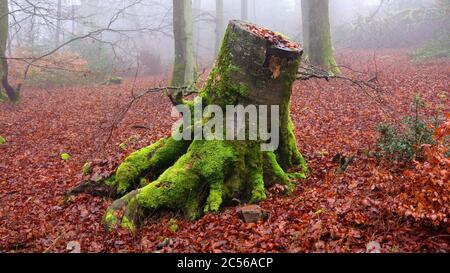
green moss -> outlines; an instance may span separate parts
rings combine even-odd
[[[6,139],[1,136],[0,137],[0,145],[2,145],[6,143]]]
[[[210,186],[210,190],[209,195],[204,208],[204,213],[214,212],[218,212],[219,211],[223,201],[223,181],[215,181],[217,182],[213,182]]]
[[[298,173],[291,173],[287,174],[289,178],[294,179],[305,179],[307,178],[305,173],[301,172],[296,172]]]
[[[131,154],[118,168],[116,174],[117,193],[123,194],[130,190],[134,186],[140,182],[140,178],[146,173],[154,172],[156,176],[159,175],[161,170],[163,170],[175,162],[187,149],[189,143],[185,141],[177,141],[172,138],[167,139],[163,139],[150,146],[144,148]]]
[[[252,177],[251,175],[252,187],[251,199],[250,202],[253,203],[257,203],[266,199],[267,197],[265,191],[264,182],[263,177],[261,173],[256,173],[256,171]]]
[[[91,163],[90,162],[86,162],[83,166],[82,169],[83,175],[89,175],[92,171],[91,167]]]
[[[115,174],[111,176],[110,177],[103,181],[95,181],[98,182],[103,182],[108,186],[113,187],[111,188],[116,188],[117,185],[116,176]]]
[[[172,220],[171,218],[168,224],[169,226],[169,230],[173,233],[177,233],[177,232],[179,229],[178,221],[176,219],[172,218]]]
[[[124,142],[120,143],[118,147],[123,150],[129,149],[127,148],[133,143],[139,139],[139,137],[135,135],[134,135],[132,136],[131,136],[126,140]]]
[[[145,187],[138,196],[139,203],[148,208],[157,209],[161,207],[165,207],[174,209],[179,208],[185,208],[188,214],[197,215],[194,210],[199,206],[194,204],[199,195],[199,191],[203,182],[215,189],[216,185],[223,183],[223,170],[224,166],[233,155],[232,148],[224,141],[194,141],[187,153],[180,158],[175,165],[168,169],[160,177],[157,181]],[[214,191],[210,199],[210,206],[213,210],[217,210],[220,205],[220,187]],[[194,200],[189,197],[194,196]]]
[[[264,155],[264,165],[263,163],[264,171],[264,180],[266,185],[271,186],[277,184],[286,185],[288,192],[292,192],[295,188],[295,184],[290,180],[292,177],[284,171],[278,163],[274,152],[266,152]]]
[[[292,168],[299,168],[301,172],[305,174],[309,171],[305,160],[297,147],[297,143],[294,131],[294,126],[290,114],[290,109],[291,105],[290,100],[290,94],[292,90],[294,82],[295,82],[298,68],[301,60],[300,59],[294,61],[289,67],[285,74],[284,78],[282,79],[284,84],[284,92],[286,92],[285,99],[280,106],[280,117],[281,121],[287,121],[280,123],[280,146],[276,153],[278,162],[285,172]]]
[[[115,212],[114,210],[110,210],[108,209],[105,215],[104,220],[105,224],[106,224],[108,229],[110,230],[114,228],[114,227],[118,225],[119,221],[119,219],[115,216]]]
[[[309,44],[308,47],[308,57],[313,65],[321,67],[329,72],[330,74],[335,75],[340,74],[340,70],[337,66],[335,61],[331,36],[329,19],[328,12],[328,1],[314,1],[315,3],[309,8],[312,22],[317,22],[310,24],[309,35],[311,37],[315,37],[315,39],[308,39]]]
[[[250,187],[250,202],[257,202],[266,199],[263,171],[262,158],[258,142],[220,141],[195,140],[191,145],[189,149],[173,166],[169,168],[154,182],[147,185],[138,191],[135,200],[123,197],[126,202],[130,202],[127,207],[137,206],[153,210],[162,209],[182,209],[187,219],[196,219],[201,215],[199,210],[205,191],[209,193],[205,202],[203,213],[218,212],[225,199],[238,198],[246,187]]]
[[[130,231],[134,232],[136,230],[136,226],[134,225],[133,221],[129,220],[126,216],[124,216],[121,221],[121,227]]]
[[[107,85],[115,85],[122,84],[123,82],[123,78],[121,77],[114,76],[110,78],[104,83]]]
[[[199,178],[192,170],[186,168],[189,159],[188,155],[185,155],[173,166],[163,173],[160,178],[156,181],[143,188],[142,189],[138,196],[138,202],[145,207],[151,209],[158,209],[162,207],[171,208],[171,209],[184,208],[191,194],[195,195],[198,194]]]
[[[185,84],[185,70],[186,64],[185,66],[184,62],[175,62],[174,65],[173,69],[172,78],[170,82],[170,85],[175,86],[184,86]]]
[[[118,147],[122,150],[126,150],[128,147],[129,146],[125,143],[121,143],[121,145],[120,143]]]
[[[69,161],[71,158],[70,154],[66,153],[61,153],[60,156],[61,159],[65,161]]]
[[[120,226],[133,232],[136,230],[136,224],[143,215],[140,207],[137,201],[137,195],[140,191],[136,190],[117,200],[107,209],[104,219],[107,229],[111,230]],[[123,214],[123,216],[119,218],[117,214]]]
[[[321,216],[325,211],[324,209],[320,209],[315,212],[315,213],[317,216]]]
[[[183,209],[184,214],[185,218],[191,220],[195,220],[201,217],[200,206],[201,199],[202,195],[201,194],[197,195],[192,194],[192,191],[191,194],[188,196],[187,201]]]
[[[8,99],[7,95],[3,92],[4,91],[0,89],[0,102],[3,102],[7,100]]]
[[[247,86],[244,84],[239,84],[238,89],[238,93],[243,97],[244,97],[248,94],[249,90],[248,86]]]
[[[229,178],[228,178],[226,182],[223,186],[223,200],[231,200],[234,198],[238,198],[241,194],[242,196],[242,192],[246,190],[246,186],[247,184],[245,180],[242,178],[246,176],[243,173],[243,169],[241,168],[245,168],[245,162],[243,162],[237,165],[236,173],[235,171]]]
[[[140,181],[140,186],[141,188],[146,186],[152,182],[150,181],[146,178],[144,177],[145,178],[141,178]]]
[[[189,151],[192,155],[199,160],[194,161],[192,166],[194,170],[207,180],[211,182],[214,182],[218,180],[223,179],[223,170],[228,161],[235,157],[234,148],[232,142],[228,141],[208,141],[203,140],[199,141],[194,141]]]
[[[237,100],[241,97],[245,97],[248,93],[248,86],[242,83],[236,82],[232,76],[238,73],[243,73],[241,69],[233,64],[231,55],[228,48],[229,44],[233,42],[233,38],[236,34],[234,33],[228,28],[225,34],[225,38],[219,53],[217,63],[210,73],[207,83],[200,95],[207,103],[209,105],[218,105],[224,107],[227,105],[236,105]]]
[[[248,145],[249,150],[247,156],[247,167],[249,172],[249,176],[251,189],[251,196],[250,203],[256,203],[265,200],[267,197],[265,191],[265,187],[263,175],[263,163],[262,154],[260,150],[259,142],[249,142]]]

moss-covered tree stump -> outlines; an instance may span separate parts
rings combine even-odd
[[[108,228],[119,226],[133,230],[148,213],[160,210],[181,210],[187,219],[195,219],[206,213],[217,213],[222,206],[233,203],[236,199],[244,203],[255,203],[266,199],[266,188],[275,184],[283,184],[288,191],[293,191],[297,178],[304,178],[307,171],[307,166],[297,147],[290,114],[290,99],[292,89],[300,62],[302,51],[299,46],[289,41],[283,36],[262,28],[239,21],[232,21],[229,25],[216,64],[212,70],[206,85],[195,100],[185,103],[192,106],[201,98],[203,106],[218,105],[225,111],[225,105],[279,106],[280,144],[274,152],[265,152],[261,150],[262,140],[241,141],[235,140],[184,140],[178,141],[173,138],[163,139],[152,145],[130,155],[118,168],[115,174],[107,179],[96,182],[95,187],[83,183],[74,192],[91,189],[91,192],[109,193],[120,198],[108,208],[104,219]]]

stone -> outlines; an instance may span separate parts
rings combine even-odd
[[[245,206],[238,208],[238,213],[242,219],[245,223],[256,223],[262,220],[267,220],[268,216],[267,212],[264,211],[260,206],[256,205],[247,205],[249,206]]]

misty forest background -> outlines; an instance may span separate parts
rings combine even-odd
[[[64,85],[78,83],[83,78],[90,83],[103,81],[116,76],[133,76],[138,69],[139,75],[157,75],[171,70],[174,59],[172,1],[40,1],[36,3],[16,1],[9,1],[11,15],[10,19],[7,52],[12,62],[10,70],[11,78],[21,83],[25,67],[30,60],[39,63],[31,67],[25,81],[32,86]],[[344,49],[418,48],[423,50],[410,51],[417,60],[437,56],[448,56],[448,26],[446,1],[379,1],[373,0],[363,1],[341,0],[329,2],[329,15],[334,48],[338,51]],[[228,21],[232,19],[244,19],[284,34],[298,42],[303,43],[301,1],[287,0],[275,4],[270,1],[242,1],[236,0],[222,1],[222,10],[216,13],[216,1],[203,1],[199,0],[192,3],[192,30],[195,60],[200,70],[210,67],[214,60]],[[54,53],[40,60],[35,61],[48,53]],[[242,11],[241,4],[247,9]]]

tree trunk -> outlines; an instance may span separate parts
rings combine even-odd
[[[241,20],[246,21],[248,21],[248,0],[241,0]]]
[[[183,1],[173,0],[173,26],[175,45],[175,58],[171,85],[176,86],[183,86],[188,85],[194,82],[196,75],[195,58],[193,46],[193,33],[192,10],[192,1],[190,0]]]
[[[334,58],[329,19],[329,0],[302,0],[303,27],[305,48],[308,59],[312,65],[318,66],[334,74],[339,74],[340,71]]]
[[[196,62],[196,67],[198,67],[200,63],[200,52],[201,32],[201,26],[202,22],[198,19],[201,17],[202,12],[201,7],[202,9],[202,1],[200,0],[194,0],[193,4],[194,16],[193,31],[194,49],[194,53]]]
[[[62,26],[62,0],[58,0],[57,5],[57,21],[55,39],[55,48],[57,48],[60,44],[62,42],[60,42]]]
[[[216,0],[216,40],[215,49],[216,55],[218,54],[220,47],[221,40],[223,36],[224,30],[224,11],[223,0]]]
[[[129,156],[118,168],[114,175],[103,181],[94,181],[83,183],[70,193],[89,192],[99,194],[108,193],[121,198],[113,203],[106,212],[105,221],[109,228],[120,226],[133,230],[147,212],[164,209],[181,210],[187,219],[196,219],[204,213],[214,213],[219,211],[222,206],[231,204],[237,199],[244,203],[255,203],[266,199],[265,188],[277,184],[285,185],[287,193],[294,189],[296,179],[305,177],[307,170],[306,163],[297,147],[290,114],[290,99],[292,89],[300,62],[302,51],[298,46],[289,48],[275,44],[249,29],[262,29],[241,21],[232,21],[227,29],[217,61],[204,88],[196,99],[185,104],[193,107],[201,101],[203,106],[217,106],[224,110],[229,106],[280,106],[279,117],[273,120],[272,127],[278,125],[280,129],[278,148],[271,151],[262,151],[261,146],[264,142],[260,134],[256,140],[184,140],[178,141],[173,137],[164,139]]]
[[[9,82],[8,77],[8,68],[9,70],[8,61],[6,55],[7,44],[8,40],[9,30],[9,8],[7,0],[0,0],[0,60],[1,64],[0,68],[1,78],[1,83],[10,101],[15,102],[19,101],[19,91],[12,87]]]
[[[71,38],[75,37],[77,33],[76,32],[76,7],[77,6],[73,5],[71,7]]]
[[[310,29],[309,6],[309,0],[300,0],[301,2],[302,25],[303,39],[304,54],[306,57],[309,53],[309,33]]]

